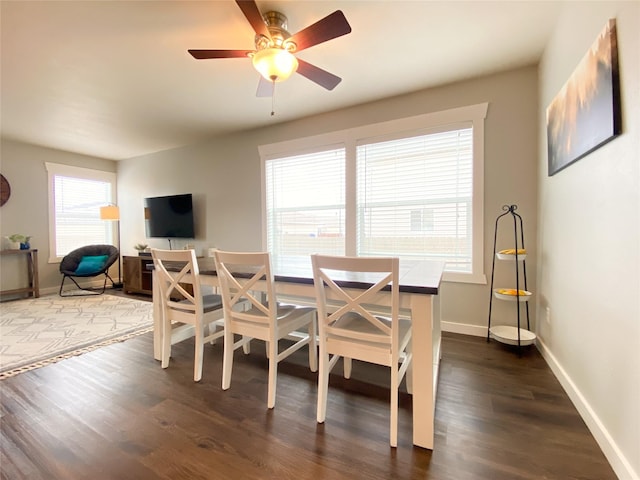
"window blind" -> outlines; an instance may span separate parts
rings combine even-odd
[[[284,260],[290,257],[307,257],[313,253],[343,255],[345,251],[345,152],[344,147],[317,152],[271,159],[265,161],[266,222],[268,251],[274,256]]]
[[[472,249],[473,131],[470,127],[465,128],[374,143],[361,143],[357,148],[357,255],[362,256],[375,256],[394,255],[409,259],[433,259],[446,261],[448,271],[471,272]]]
[[[264,192],[274,195],[277,181],[266,174],[285,177],[290,164],[300,171],[292,172],[289,186],[279,187],[296,192],[286,198],[291,202],[278,204],[275,198],[263,199],[264,247],[277,255],[281,247],[285,254],[305,255],[314,251],[359,256],[399,256],[404,265],[413,261],[434,260],[445,262],[444,281],[486,284],[484,272],[484,126],[489,104],[483,103],[372,124],[260,146],[259,150],[263,165]],[[334,179],[331,171],[316,172],[304,163],[309,160],[315,169],[313,157],[318,154],[316,162],[329,169],[333,165],[321,155],[329,156],[337,151],[341,158],[339,171],[345,178],[333,183],[326,179]],[[332,211],[342,224],[310,219],[306,230],[301,226],[314,209]],[[287,223],[296,224],[304,233],[297,236],[299,249],[293,248],[283,228]],[[314,195],[319,183],[325,184],[325,196],[320,203],[308,204],[308,195]],[[331,231],[339,240],[333,253],[319,235]],[[344,197],[330,201],[331,188],[344,184]],[[297,221],[286,222],[283,217],[298,214]],[[309,176],[310,184],[303,184],[297,179]],[[323,152],[317,154],[295,155],[300,152]],[[276,170],[274,160],[282,162]],[[297,212],[296,201],[302,205]]]
[[[100,220],[99,207],[110,204],[112,186],[109,182],[59,175],[55,175],[53,179],[54,197],[55,232],[55,246],[56,256],[63,256],[78,247],[91,244],[111,244],[113,236],[112,230],[114,222]]]

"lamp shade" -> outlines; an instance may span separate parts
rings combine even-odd
[[[103,220],[120,220],[119,211],[119,207],[114,205],[110,205],[108,206],[100,207],[100,218]]]
[[[253,56],[252,60],[254,68],[267,80],[278,82],[288,79],[298,68],[298,61],[296,57],[288,51],[280,48],[266,48],[256,52]]]

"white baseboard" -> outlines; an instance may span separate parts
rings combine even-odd
[[[40,288],[40,295],[47,295],[57,293],[59,292],[59,285],[58,287],[54,287]]]
[[[457,323],[451,322],[441,321],[441,329],[445,332],[462,334],[482,337],[486,337],[487,333],[487,327],[483,326],[474,325]]]
[[[634,471],[632,466],[624,455],[620,450],[615,442],[587,401],[559,363],[555,357],[542,341],[538,338],[536,344],[538,349],[571,400],[594,437],[616,474],[620,479],[629,480],[640,480],[640,474]]]

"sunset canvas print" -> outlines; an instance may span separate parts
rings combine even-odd
[[[553,100],[547,110],[548,175],[551,176],[609,141],[621,133],[619,78],[617,58],[616,23],[610,20],[563,87]]]

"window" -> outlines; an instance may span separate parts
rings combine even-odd
[[[314,137],[259,147],[263,162],[264,244],[274,257],[306,256],[315,252],[364,256],[398,255],[405,261],[430,259],[446,261],[445,280],[481,283],[486,282],[483,270],[483,244],[484,120],[489,104],[480,104],[357,128]]]
[[[471,272],[472,244],[471,218],[473,158],[472,151],[473,128],[450,128],[443,132],[411,136],[389,141],[365,143],[357,148],[357,213],[358,217],[357,252],[359,256],[380,256],[392,254],[407,259],[433,259],[446,261],[448,271]]]
[[[411,210],[410,216],[411,228],[411,232],[428,232],[433,231],[433,210],[428,208],[423,208],[416,210]]]
[[[345,185],[344,174],[345,168],[344,147],[317,152],[273,159],[265,164],[266,184],[267,240],[267,251],[277,252],[280,258],[291,257],[308,256],[310,252],[338,255],[344,255],[345,221]]]
[[[100,220],[99,208],[114,202],[116,179],[115,173],[50,163],[45,163],[48,172],[49,204],[49,224],[50,262],[57,262],[65,255],[76,248],[91,244],[114,244],[114,222]]]

